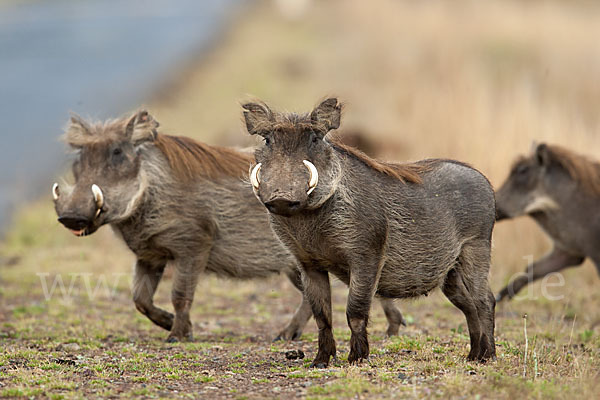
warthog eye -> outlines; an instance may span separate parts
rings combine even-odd
[[[113,151],[113,155],[116,156],[118,156],[122,154],[122,152],[121,148],[115,148]]]
[[[515,171],[517,175],[522,175],[526,174],[529,170],[529,166],[527,165],[521,165],[517,167]]]
[[[271,140],[267,137],[265,137],[264,140],[265,145],[269,146],[271,144]]]

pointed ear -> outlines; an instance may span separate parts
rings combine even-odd
[[[316,125],[321,130],[328,133],[330,130],[339,128],[341,119],[341,113],[343,105],[339,103],[337,98],[328,98],[322,102],[312,111],[310,115],[312,123]]]
[[[267,130],[267,128],[274,120],[272,112],[266,104],[261,102],[250,102],[242,105],[243,113],[247,130],[252,135],[258,134],[260,135]]]
[[[148,141],[155,141],[157,134],[157,130],[159,123],[145,110],[140,110],[131,117],[126,126],[125,133],[132,143],[136,146]]]
[[[549,166],[551,162],[551,156],[550,151],[545,143],[540,143],[537,147],[535,151],[536,157],[536,159],[539,165],[545,166]]]
[[[63,136],[63,140],[70,146],[76,149],[79,149],[91,141],[92,132],[87,122],[81,117],[75,113],[71,113],[71,116],[69,124],[65,133]]]

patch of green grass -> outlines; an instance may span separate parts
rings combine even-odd
[[[413,351],[422,349],[422,344],[420,340],[406,336],[396,336],[391,338],[389,343],[385,346],[388,351],[393,352],[399,352],[402,350],[411,350]]]
[[[199,376],[194,379],[194,382],[199,383],[207,383],[212,382],[216,380],[216,378],[211,376]]]
[[[328,382],[323,385],[310,387],[308,391],[310,398],[320,399],[327,398],[331,396],[335,398],[350,398],[356,396],[367,397],[381,392],[384,389],[378,385],[373,384],[367,380],[360,377],[353,377],[353,379],[344,378],[333,382]]]

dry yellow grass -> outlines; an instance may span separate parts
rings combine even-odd
[[[310,2],[302,15],[286,19],[271,1],[241,11],[233,28],[199,65],[184,73],[174,88],[149,101],[148,106],[166,132],[189,135],[209,143],[247,145],[253,141],[242,129],[239,101],[254,95],[281,109],[306,111],[325,95],[336,94],[347,104],[342,129],[356,128],[398,150],[388,158],[412,160],[429,157],[449,157],[468,162],[485,173],[496,187],[502,184],[514,156],[529,151],[532,141],[550,141],[600,159],[600,7],[588,2],[434,1],[425,2],[335,0]],[[15,266],[1,268],[0,320],[7,320],[0,333],[8,335],[6,354],[0,357],[0,394],[76,396],[78,389],[91,396],[138,395],[176,395],[169,387],[222,397],[255,396],[267,385],[259,367],[237,374],[246,380],[237,393],[223,389],[236,385],[234,377],[217,368],[213,379],[194,380],[216,354],[231,362],[243,348],[266,358],[287,345],[264,350],[269,334],[284,320],[275,318],[292,312],[297,296],[282,279],[258,283],[221,282],[209,277],[200,283],[192,316],[200,341],[177,349],[196,361],[177,369],[182,376],[174,378],[162,371],[177,360],[156,366],[142,363],[113,370],[97,358],[96,349],[133,353],[123,363],[137,361],[135,353],[172,358],[161,343],[165,333],[138,315],[130,301],[126,278],[121,281],[115,296],[89,301],[82,293],[66,306],[57,299],[45,304],[36,272],[127,274],[134,258],[106,228],[85,240],[72,237],[55,222],[49,198],[24,210],[0,251],[0,255],[20,257]],[[283,390],[282,398],[296,394],[318,397],[401,397],[559,398],[567,396],[598,398],[600,282],[593,266],[588,263],[565,273],[565,286],[548,290],[562,300],[551,301],[541,296],[540,284],[532,286],[533,297],[497,307],[498,362],[482,366],[466,363],[467,343],[463,316],[440,295],[398,304],[411,321],[398,340],[382,340],[385,323],[380,309],[373,309],[373,364],[316,373],[277,363],[270,364],[272,373],[297,374],[264,378]],[[495,292],[526,264],[524,257],[539,257],[551,244],[533,223],[525,218],[499,224],[495,231],[491,283]],[[28,349],[34,346],[52,354],[55,345],[75,337],[83,348],[83,366],[98,371],[93,380],[82,380],[78,388],[43,387],[27,374],[47,375],[59,367]],[[334,317],[338,339],[347,339],[343,304],[346,290],[338,283],[335,290]],[[314,324],[310,322],[303,346],[309,358],[315,355]],[[528,313],[528,360],[523,378],[524,343],[522,314]],[[82,367],[63,367],[60,379],[79,381]],[[2,367],[25,358],[33,369],[6,372]],[[291,381],[331,383],[294,392]],[[236,343],[233,349],[199,351],[230,338]],[[159,287],[158,304],[168,305],[168,283]],[[209,385],[221,387],[219,392],[202,392]],[[247,343],[244,334],[258,338],[257,344]],[[113,335],[125,342],[106,338]]]

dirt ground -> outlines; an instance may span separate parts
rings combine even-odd
[[[532,285],[522,298],[498,305],[496,331],[498,360],[484,364],[466,362],[468,336],[464,316],[437,291],[424,298],[397,302],[408,323],[397,337],[385,338],[386,322],[378,303],[373,306],[370,328],[371,359],[357,366],[347,366],[349,332],[345,320],[346,287],[334,282],[334,330],[338,347],[338,361],[325,371],[307,368],[316,353],[316,326],[311,319],[300,342],[271,342],[292,315],[301,298],[284,277],[243,282],[221,280],[208,276],[199,283],[191,316],[195,333],[194,342],[165,344],[167,333],[136,311],[131,299],[131,274],[134,258],[106,226],[90,237],[75,238],[57,224],[49,194],[37,203],[24,205],[0,248],[0,397],[41,398],[291,398],[337,399],[342,398],[600,398],[600,281],[591,263],[563,272],[564,285]],[[325,95],[338,94],[347,104],[342,131],[359,132],[377,144],[373,150],[387,159],[458,158],[481,169],[497,187],[504,179],[515,156],[528,151],[531,140],[556,142],[587,154],[600,154],[600,48],[600,10],[589,2],[459,2],[452,8],[446,2],[348,1],[307,2],[307,9],[280,11],[271,1],[240,9],[231,29],[200,63],[181,72],[146,104],[165,132],[183,134],[211,143],[245,146],[254,143],[242,129],[239,102],[255,95],[279,108],[306,111]],[[551,245],[530,220],[500,222],[495,231],[490,283],[496,292],[532,258],[539,258]],[[170,311],[170,281],[167,277],[158,288],[157,303]],[[304,358],[288,359],[285,353],[302,350]]]

